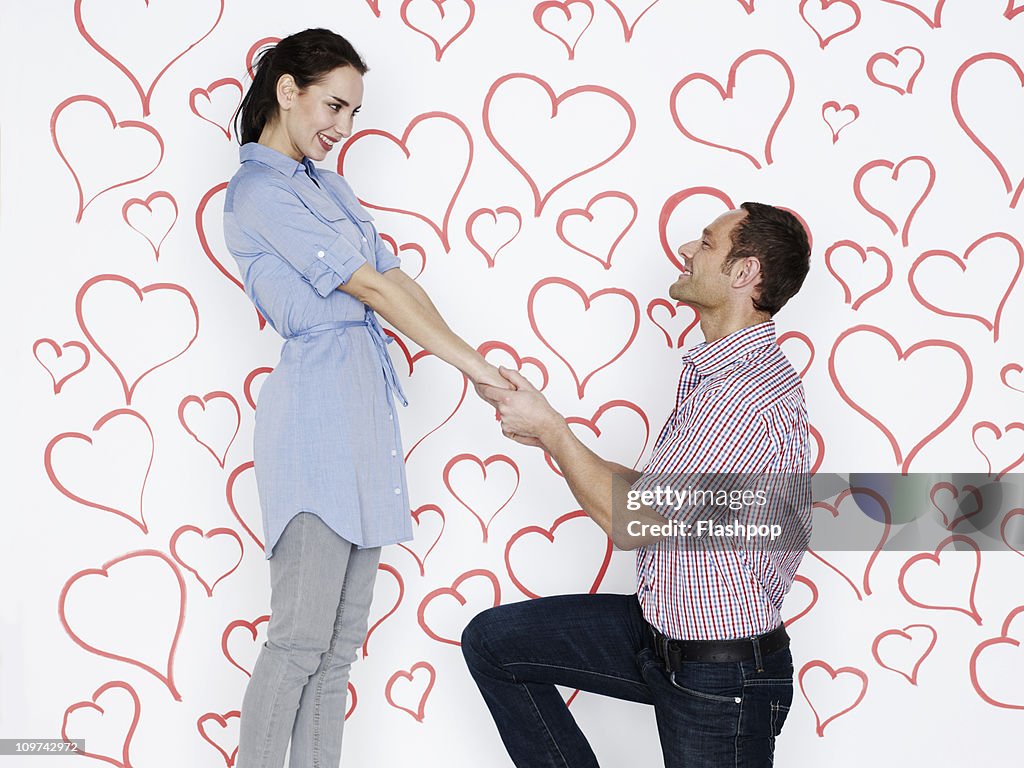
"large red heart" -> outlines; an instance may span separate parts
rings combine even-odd
[[[982,619],[975,605],[975,594],[981,566],[981,553],[977,543],[972,538],[954,533],[940,542],[933,553],[920,553],[908,559],[901,568],[898,577],[898,589],[907,602],[918,607],[931,610],[953,611],[967,615],[978,625],[982,625]],[[913,598],[908,594],[905,583],[907,572],[920,562],[927,562],[941,568],[941,552],[954,544],[960,544],[975,554],[973,574],[967,599],[968,607],[963,607],[950,604],[936,604],[926,603]]]
[[[580,509],[561,516],[555,520],[550,529],[539,526],[528,526],[519,530],[510,537],[506,546],[504,555],[506,568],[510,578],[517,588],[529,598],[542,597],[525,584],[522,574],[517,574],[511,562],[511,552],[516,543],[528,536],[539,535],[552,546],[551,552],[542,562],[533,561],[541,570],[548,570],[560,563],[573,562],[573,569],[581,568],[579,548],[571,549],[575,537],[568,539],[570,548],[566,556],[560,557],[554,553],[556,531],[564,524],[574,520],[589,520],[589,516]],[[597,573],[586,591],[591,594],[596,593],[607,572],[613,549],[612,541],[606,537],[606,546],[598,559]],[[559,543],[564,544],[568,537],[563,537]]]

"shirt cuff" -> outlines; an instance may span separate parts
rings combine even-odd
[[[340,234],[331,244],[315,251],[315,260],[303,273],[303,278],[310,283],[320,296],[326,298],[342,284],[346,283],[357,269],[367,262],[364,256],[353,248],[344,236]]]

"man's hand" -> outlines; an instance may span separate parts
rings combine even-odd
[[[496,407],[501,418],[503,434],[519,443],[544,448],[546,439],[565,426],[565,419],[551,406],[543,395],[524,377],[517,371],[501,367],[498,371],[513,389],[504,389],[483,385],[477,389],[481,396]]]

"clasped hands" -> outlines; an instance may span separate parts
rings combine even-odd
[[[516,370],[500,367],[496,370],[502,379],[495,381],[482,379],[474,384],[478,395],[496,409],[501,422],[502,433],[507,437],[521,444],[544,448],[554,434],[565,425],[565,420],[548,402],[542,393]]]

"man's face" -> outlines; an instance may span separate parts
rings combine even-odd
[[[721,271],[732,246],[731,235],[734,229],[748,214],[740,209],[723,213],[704,229],[700,238],[680,246],[678,253],[686,269],[669,288],[670,297],[696,308],[720,306],[728,298],[731,285],[731,273]]]

